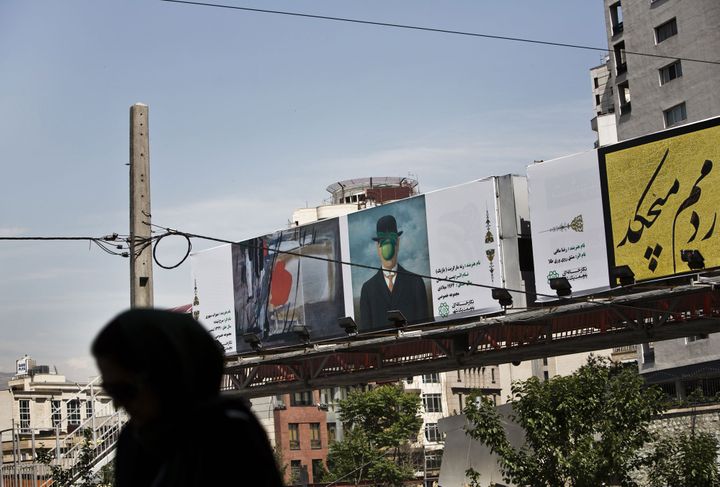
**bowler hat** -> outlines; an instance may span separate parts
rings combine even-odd
[[[391,236],[398,237],[404,232],[397,230],[397,224],[395,218],[391,215],[385,215],[378,219],[376,229],[377,236],[372,238],[372,240],[377,241],[381,241],[386,239]]]

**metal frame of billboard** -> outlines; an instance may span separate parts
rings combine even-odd
[[[268,350],[254,355],[228,358],[223,388],[226,393],[236,393],[250,398],[322,387],[395,380],[414,375],[528,360],[718,331],[720,327],[720,277],[698,277],[698,282],[661,289],[640,291],[630,294],[558,305],[502,315],[466,318],[361,337],[348,337],[325,343],[306,344],[282,350]]]

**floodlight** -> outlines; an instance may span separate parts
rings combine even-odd
[[[406,318],[403,313],[399,310],[389,310],[387,313],[387,318],[389,323],[393,325],[397,328],[404,328],[408,322]]]
[[[549,280],[549,284],[551,288],[557,293],[558,297],[566,297],[571,295],[571,285],[566,277],[550,278]]]
[[[492,298],[498,301],[500,305],[504,308],[510,307],[513,303],[513,299],[511,295],[507,289],[501,288],[492,288]]]
[[[310,332],[308,328],[304,325],[300,324],[292,325],[292,332],[294,333],[301,339],[305,342],[310,342]]]
[[[352,336],[357,335],[358,331],[358,328],[356,323],[352,317],[346,317],[342,317],[338,319],[338,325],[343,328],[347,335]]]
[[[262,351],[263,347],[259,334],[255,332],[247,332],[242,335],[244,341],[251,346],[254,350],[258,351]]]
[[[705,268],[704,258],[699,250],[681,250],[681,260],[687,263],[689,268],[692,270],[696,270]]]
[[[621,265],[613,268],[611,272],[613,279],[613,283],[618,282],[622,286],[626,286],[631,285],[635,283],[635,276],[631,268],[627,265]]]

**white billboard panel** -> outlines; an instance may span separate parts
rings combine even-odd
[[[426,205],[429,257],[432,276],[440,279],[432,280],[432,309],[436,319],[448,318],[458,314],[475,313],[499,309],[498,302],[492,299],[491,287],[503,287],[500,239],[498,234],[496,194],[494,177],[426,194]],[[484,285],[488,287],[481,287],[446,281],[441,279]]]
[[[529,166],[527,171],[530,214],[536,288],[539,301],[556,299],[556,293],[549,287],[549,279],[555,277],[566,277],[572,286],[573,295],[586,294],[609,288],[608,268],[602,198],[597,151],[593,150]]]
[[[215,339],[219,341],[227,354],[237,353],[237,349],[233,287],[233,269],[231,249],[230,244],[195,253],[191,257],[191,269],[193,280],[193,317],[206,327]]]

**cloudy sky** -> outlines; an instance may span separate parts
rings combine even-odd
[[[324,188],[337,180],[361,177],[414,175],[424,192],[492,175],[523,173],[529,163],[591,148],[595,137],[589,126],[593,113],[589,68],[601,63],[601,53],[496,40],[146,0],[3,0],[0,4],[0,156],[3,170],[0,197],[0,236],[96,236],[128,232],[128,117],[131,104],[142,101],[150,106],[152,214],[154,224],[237,241],[285,227],[294,209],[319,203],[328,196]],[[0,242],[0,371],[14,370],[15,360],[25,353],[78,381],[96,373],[87,347],[105,321],[129,305],[129,262],[81,242]],[[601,1],[382,0],[224,0],[224,4],[597,46],[606,45]],[[172,271],[155,268],[155,303],[164,308],[191,301],[190,269],[187,262]],[[165,240],[156,251],[164,264],[175,264],[185,251],[181,241]],[[195,239],[194,250],[214,245]]]

